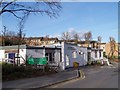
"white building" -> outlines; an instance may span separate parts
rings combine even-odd
[[[0,54],[1,52],[0,57],[1,57],[0,61],[3,61],[7,59],[13,59],[16,63],[21,64],[27,63],[26,62],[26,60],[31,57],[34,58],[41,58],[46,57],[48,59],[48,63],[50,64],[53,63],[54,59],[55,60],[59,61],[57,60],[61,58],[59,58],[60,56],[60,48],[52,47],[43,47],[45,46],[41,47],[43,46],[40,47],[34,46],[20,45],[19,48],[19,57],[18,55],[18,45],[14,45],[16,46],[7,46],[1,47]],[[19,58],[19,61],[18,59]]]
[[[37,58],[41,58],[46,57],[47,59],[48,64],[51,65],[60,66],[61,71],[62,70],[65,70],[67,68],[74,67],[74,63],[78,63],[80,65],[78,66],[83,66],[87,64],[89,60],[90,61],[96,61],[102,59],[103,59],[103,53],[102,49],[98,49],[82,47],[83,46],[76,46],[78,45],[62,42],[61,43],[53,44],[55,45],[38,46],[34,46],[20,45],[19,50],[19,56],[17,56],[18,50],[18,45],[16,46],[8,46],[0,47],[1,50],[0,51],[1,55],[0,53],[0,59],[1,61],[5,59],[9,59],[8,58],[12,59],[19,64],[25,63],[28,58],[30,57]],[[20,57],[19,59],[17,58]]]
[[[63,69],[71,67],[75,66],[74,65],[74,63],[78,63],[80,65],[78,66],[83,66],[87,64],[87,48],[83,47],[80,47],[74,44],[66,43],[62,42],[61,45],[62,58],[62,62],[61,63],[63,67],[61,68]]]
[[[91,47],[87,48],[88,50],[88,61],[94,61],[103,60],[103,49],[89,48]]]

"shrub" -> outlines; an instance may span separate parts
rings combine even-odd
[[[13,80],[23,78],[29,77],[40,76],[49,74],[56,73],[51,70],[53,69],[49,69],[51,68],[47,65],[45,67],[45,73],[43,70],[34,68],[30,65],[31,66],[19,66],[13,65],[6,63],[2,63],[2,77],[3,81],[6,80]]]
[[[118,59],[120,59],[120,56],[118,56]]]
[[[5,63],[2,63],[2,74],[4,75],[9,74],[14,72],[14,68],[13,65]]]
[[[49,65],[46,65],[44,68],[45,72],[51,71],[50,70],[50,69]]]
[[[107,58],[106,52],[103,52],[103,57],[106,57]]]

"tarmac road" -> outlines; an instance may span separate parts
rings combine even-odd
[[[118,88],[118,68],[116,64],[113,64],[113,66],[103,66],[97,67],[87,68],[83,68],[83,70],[85,74],[85,78],[83,79],[78,79],[63,83],[58,84],[48,87],[49,88]]]

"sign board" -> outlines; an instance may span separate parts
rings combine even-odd
[[[45,57],[43,58],[29,58],[28,60],[28,64],[38,64],[43,65],[47,64],[47,58]]]

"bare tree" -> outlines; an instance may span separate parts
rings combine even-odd
[[[101,42],[102,38],[101,36],[98,36],[98,42],[102,43]]]
[[[78,32],[74,31],[71,33],[74,40],[76,41],[80,40],[80,36]]]
[[[20,48],[20,45],[24,43],[22,42],[25,40],[23,40],[25,36],[24,32],[23,34],[24,26],[25,22],[28,16],[24,16],[20,21],[18,24],[18,47],[17,60],[17,66],[19,64],[20,60],[19,52]]]
[[[115,38],[114,40],[114,37],[110,37],[109,40],[110,38],[110,51],[108,55],[109,58],[112,58],[114,54],[116,47],[115,43],[116,44]]]
[[[84,33],[84,38],[86,42],[87,45],[88,43],[88,47],[92,38],[92,33],[90,31],[86,33]]]
[[[67,41],[69,41],[71,39],[70,32],[66,31],[68,32],[63,32],[62,35],[61,39],[62,37],[62,40]]]
[[[18,37],[16,33],[16,32],[8,30],[9,29],[5,26],[3,26],[3,30],[1,35],[2,39],[2,46],[13,45],[19,44],[18,43],[17,39]]]
[[[8,31],[7,27],[5,26],[3,26],[2,37],[2,46],[6,45],[5,44],[6,35]]]
[[[30,3],[23,2],[19,2],[19,0],[13,0],[9,2],[10,1],[4,2],[4,0],[1,0],[0,5],[1,6],[0,15],[4,14],[5,13],[9,13],[19,19],[23,19],[23,17],[30,15],[32,13],[36,14],[39,13],[42,15],[45,14],[51,17],[55,17],[55,19],[58,15],[59,17],[59,11],[60,11],[62,7],[61,8],[60,2],[53,0],[55,1],[50,0],[44,1],[46,0],[41,0],[41,2],[36,2],[36,0],[35,1],[31,3],[29,2]]]

